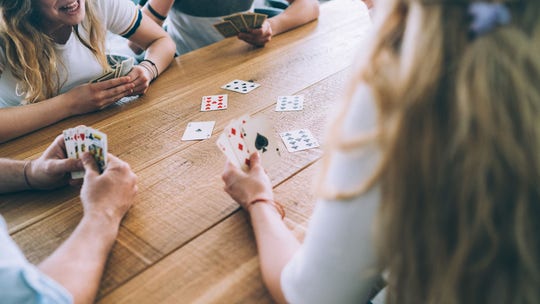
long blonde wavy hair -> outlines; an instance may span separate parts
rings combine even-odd
[[[471,19],[468,13],[468,5],[473,0],[388,0],[377,5],[380,18],[370,54],[353,84],[368,83],[373,93],[378,114],[376,141],[382,152],[381,161],[372,179],[351,193],[331,194],[334,198],[345,199],[360,195],[375,184],[381,185],[381,204],[375,229],[381,269],[389,270],[387,303],[540,303],[540,0],[505,1],[513,17],[510,24],[498,27],[484,35],[472,39],[469,30]],[[363,147],[369,137],[346,139],[335,136],[335,140],[328,153]],[[335,122],[334,129],[340,128],[344,113]]]
[[[14,76],[19,82],[20,90],[25,92],[24,103],[34,103],[57,95],[63,82],[58,73],[58,67],[63,63],[59,60],[54,47],[56,42],[41,30],[39,22],[40,18],[39,13],[33,0],[0,0],[0,37],[5,53],[5,68],[11,70]],[[86,13],[85,19],[81,25],[89,34],[89,41],[85,41],[79,34],[78,26],[74,26],[74,31],[77,37],[95,56],[104,69],[108,67],[105,52],[105,38],[106,32],[93,8],[92,0],[87,0],[85,5]]]

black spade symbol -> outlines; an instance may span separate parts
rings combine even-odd
[[[255,140],[255,148],[258,150],[262,150],[263,153],[267,151],[266,147],[267,147],[269,143],[267,138],[264,136],[258,133],[257,132],[257,136]]]

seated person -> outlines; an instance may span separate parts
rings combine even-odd
[[[221,40],[223,36],[214,28],[212,24],[222,21],[222,17],[236,13],[252,10],[254,0],[225,0],[221,1],[207,0],[150,0],[144,3],[142,11],[162,26],[167,16],[165,24],[166,30],[176,43],[177,54],[183,54]],[[256,46],[263,46],[271,40],[272,36],[282,33],[309,22],[319,17],[319,5],[317,0],[288,0],[290,6],[282,13],[266,20],[260,28],[252,29],[248,32],[238,34],[238,38]],[[131,45],[133,50],[138,53],[136,46]]]
[[[331,127],[327,141],[327,154],[321,165],[322,172],[317,187],[319,197],[303,244],[297,240],[284,222],[284,208],[275,200],[272,184],[261,164],[259,154],[252,154],[247,173],[228,162],[223,175],[225,189],[249,214],[257,245],[262,276],[267,287],[277,303],[365,303],[370,300],[372,288],[384,272],[387,283],[386,293],[376,297],[372,302],[408,304],[431,303],[540,303],[540,129],[537,124],[540,117],[540,1],[463,1],[388,0],[376,5],[376,29],[357,71],[353,74],[350,91]]]
[[[84,211],[83,218],[68,239],[37,267],[29,263],[7,232],[5,223],[0,216],[0,295],[2,303],[93,303],[96,295],[107,258],[116,238],[121,220],[133,203],[137,188],[136,182],[137,178],[130,168],[128,164],[109,154],[107,167],[101,175],[98,171],[97,164],[89,153],[84,153],[81,160],[67,159],[63,136],[58,136],[54,142],[38,159],[30,161],[21,161],[0,159],[0,193],[30,189],[51,189],[64,186],[69,182],[69,172],[85,169],[85,174],[80,196]]]
[[[121,0],[84,0],[72,1],[62,6],[48,0],[0,0],[0,93],[0,143],[48,125],[70,116],[102,109],[126,96],[143,94],[147,89],[151,81],[167,68],[174,56],[174,43],[164,30],[142,14],[132,2]],[[105,51],[105,39],[107,30],[124,36],[146,49],[146,60],[135,66],[127,76],[98,83],[89,83],[89,81],[100,76],[108,67]]]

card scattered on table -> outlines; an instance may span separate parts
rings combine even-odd
[[[227,109],[228,103],[228,96],[227,94],[223,94],[221,95],[215,95],[203,96],[202,98],[201,107],[201,111],[210,111]]]
[[[187,126],[182,137],[182,141],[197,140],[201,140],[210,138],[216,121],[203,121],[201,122],[190,122]]]
[[[124,76],[128,74],[132,69],[134,64],[134,59],[133,57],[129,57],[129,58],[115,65],[111,69],[100,76],[90,81],[90,83],[102,82],[103,81],[112,79]]]
[[[89,127],[81,125],[74,128],[71,128],[63,131],[63,134],[68,158],[78,159],[85,152],[90,152],[96,161],[100,174],[107,167],[107,153],[108,149],[107,144],[107,137],[104,133]],[[71,172],[72,179],[79,179],[84,177],[84,171]]]
[[[260,84],[249,81],[245,81],[236,79],[232,81],[221,87],[223,89],[245,94],[250,92],[260,86]]]
[[[246,32],[250,29],[256,28],[260,28],[264,22],[267,18],[267,15],[257,13],[247,12],[245,13],[237,13],[229,16],[223,17],[223,21],[214,24],[213,26],[225,37],[231,37],[236,35],[241,32]]]
[[[316,138],[312,135],[310,131],[306,129],[301,129],[280,133],[280,137],[281,137],[286,147],[289,152],[295,152],[303,150],[315,148],[320,146]]]
[[[271,125],[265,118],[261,117],[252,118],[246,115],[238,119],[231,121],[225,128],[218,140],[217,144],[220,149],[227,157],[229,161],[245,171],[249,168],[249,155],[257,150],[261,156],[262,163],[267,165],[272,164],[279,160],[280,156],[280,151],[276,134],[272,129]]]
[[[290,96],[279,96],[277,100],[275,111],[298,111],[303,110],[304,96],[302,95],[294,95]]]

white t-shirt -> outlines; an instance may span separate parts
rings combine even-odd
[[[62,63],[58,65],[61,82],[60,93],[64,93],[76,86],[83,84],[100,75],[104,72],[96,58],[89,49],[82,44],[73,32],[65,44],[56,44],[55,48]],[[120,35],[129,36],[136,30],[140,23],[141,13],[131,1],[115,0],[95,0],[94,2],[96,13],[103,25],[110,31]],[[0,77],[0,108],[7,107],[20,106],[25,94],[20,89],[10,70],[5,70],[5,56],[2,45],[0,48],[0,67],[3,71]],[[84,30],[82,26],[79,26],[79,34],[88,42],[88,33]]]
[[[380,195],[378,187],[374,187],[366,193],[349,201],[318,200],[303,245],[284,269],[281,275],[281,286],[287,301],[291,303],[366,303],[377,273],[373,237],[374,220],[379,204]],[[333,155],[327,178],[326,183],[344,191],[355,189],[362,182],[367,180],[374,171],[380,156],[378,148],[373,144],[347,153],[338,152]],[[372,130],[376,127],[376,112],[369,88],[364,85],[360,85],[354,95],[353,100],[343,126],[345,136],[357,134]]]
[[[177,54],[181,55],[202,47],[209,45],[224,39],[222,35],[213,27],[213,24],[223,21],[221,17],[202,17],[192,16],[175,9],[171,9],[165,22],[165,27],[168,33],[174,41],[176,45]],[[253,5],[250,10],[253,11]]]

